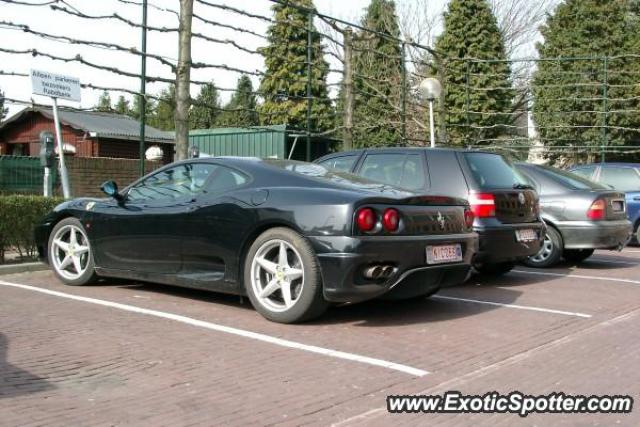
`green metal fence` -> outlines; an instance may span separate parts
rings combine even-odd
[[[0,156],[0,194],[43,194],[43,184],[44,170],[40,163],[39,158],[22,156]],[[57,181],[57,168],[52,167],[52,176],[54,189]]]

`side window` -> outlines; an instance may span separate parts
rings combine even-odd
[[[164,170],[154,174],[130,189],[127,195],[128,200],[136,202],[139,201],[172,201],[197,194],[203,187],[205,183],[217,165],[202,163],[186,163],[175,167]]]
[[[592,179],[593,174],[595,170],[595,166],[587,166],[589,167],[585,167],[572,170],[571,172],[578,175],[588,179]]]
[[[346,156],[334,157],[319,163],[328,168],[332,168],[340,171],[347,172],[351,171],[354,164],[358,157],[359,156],[353,155]]]
[[[640,191],[640,175],[632,168],[603,167],[600,176],[600,182],[612,186],[617,190],[625,192],[632,191]]]
[[[426,188],[426,172],[423,160],[420,154],[393,154],[371,154],[367,155],[359,171],[359,175],[374,181],[401,187],[410,190],[416,190]]]
[[[214,167],[210,174],[210,177],[206,187],[206,191],[216,193],[227,191],[241,186],[248,182],[249,178],[245,175],[233,169],[219,165],[210,165]]]

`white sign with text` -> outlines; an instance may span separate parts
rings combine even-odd
[[[80,80],[74,77],[61,75],[39,70],[31,70],[32,93],[35,94],[54,98],[70,100],[71,101],[80,102],[81,98],[81,89]]]

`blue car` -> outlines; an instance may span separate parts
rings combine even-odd
[[[626,198],[628,218],[633,223],[634,236],[633,243],[640,244],[640,163],[613,163],[608,163],[581,165],[576,166],[569,171],[596,182],[610,186],[615,189],[626,193]]]

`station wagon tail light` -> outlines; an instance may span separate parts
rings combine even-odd
[[[369,208],[362,208],[357,211],[356,218],[356,223],[359,230],[363,232],[370,232],[375,228],[376,224],[376,215],[373,209]]]
[[[591,220],[601,220],[605,219],[606,205],[604,200],[600,199],[594,201],[587,212],[587,217]]]
[[[464,214],[464,216],[465,224],[468,229],[472,228],[475,217],[473,211],[469,209],[465,209]]]
[[[399,215],[398,210],[391,208],[385,210],[382,219],[382,225],[386,231],[394,232],[398,230],[399,222]]]
[[[476,217],[481,218],[494,217],[496,213],[495,208],[495,199],[493,194],[489,193],[471,193],[469,197],[469,201],[471,210]]]

